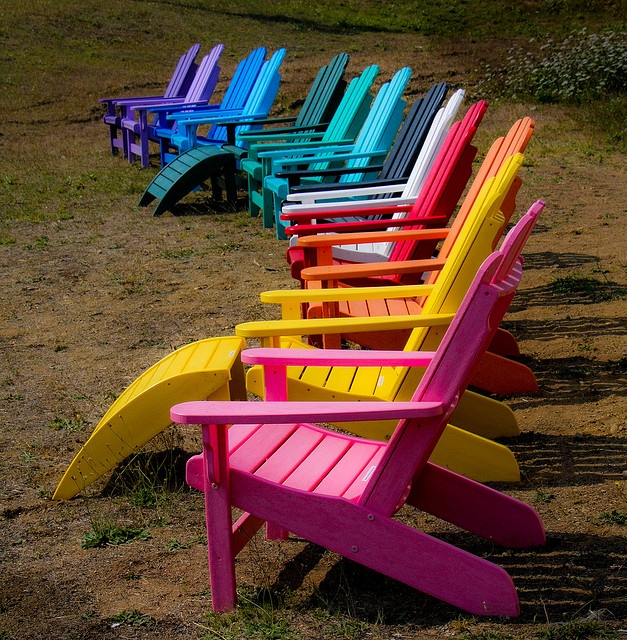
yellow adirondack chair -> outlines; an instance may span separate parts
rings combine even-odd
[[[446,260],[432,259],[427,270],[441,272],[434,284],[426,285],[266,292],[261,299],[266,302],[281,302],[283,309],[283,320],[246,323],[236,326],[236,334],[247,339],[257,338],[263,346],[280,346],[286,348],[305,348],[309,346],[300,339],[302,335],[342,334],[352,331],[383,331],[413,328],[404,350],[431,350],[436,347],[462,300],[474,273],[493,248],[496,235],[503,226],[504,219],[499,209],[509,192],[523,160],[522,154],[517,154],[507,160],[497,176],[487,180]],[[434,454],[437,463],[478,480],[517,480],[519,476],[515,459],[508,449],[488,439],[519,434],[518,426],[513,412],[505,404],[466,390]],[[402,367],[362,367],[353,369],[325,367],[301,367],[288,370],[288,398],[293,399],[322,400],[367,400],[400,401],[410,398],[423,372]],[[383,298],[422,296],[425,300],[421,314],[398,317],[292,319],[300,310],[300,305],[313,299],[328,302],[362,298],[366,295]],[[389,438],[394,424],[384,421],[341,426],[369,438],[383,440]],[[247,390],[263,396],[263,371],[253,366],[247,373]],[[444,228],[441,232],[443,239],[451,232]]]

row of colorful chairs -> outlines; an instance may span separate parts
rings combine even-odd
[[[401,506],[413,506],[505,546],[525,547],[544,543],[543,527],[534,509],[483,484],[488,481],[518,481],[521,475],[512,452],[495,439],[520,433],[516,417],[508,406],[491,395],[533,391],[538,387],[532,372],[516,360],[520,348],[512,335],[499,327],[522,276],[521,252],[545,204],[538,200],[504,236],[514,214],[524,152],[533,131],[533,121],[524,117],[492,145],[468,189],[476,148],[471,143],[488,105],[482,101],[470,107],[461,121],[453,122],[464,93],[456,92],[445,102],[448,86],[438,85],[422,99],[434,115],[420,137],[406,115],[377,159],[402,148],[405,134],[418,146],[406,176],[372,183],[363,179],[384,170],[355,165],[351,174],[362,178],[337,180],[333,165],[322,182],[304,184],[322,164],[348,165],[340,145],[322,153],[309,131],[259,144],[257,158],[272,167],[263,177],[284,180],[288,187],[278,198],[290,265],[300,288],[261,293],[262,302],[281,305],[281,320],[239,324],[233,336],[211,338],[181,347],[145,372],[117,398],[71,463],[55,492],[55,499],[72,498],[173,422],[203,425],[203,452],[188,461],[187,483],[204,492],[213,608],[231,610],[236,600],[234,558],[265,522],[267,538],[282,539],[291,532],[477,615],[517,615],[520,606],[510,577],[499,567],[395,519]],[[406,69],[381,88],[367,109],[366,122],[383,89],[398,112],[408,77]],[[422,104],[412,106],[417,122],[426,118]],[[233,525],[232,506],[245,512]],[[172,118],[179,128],[193,118]],[[248,339],[261,347],[245,349]],[[264,401],[249,402],[248,393]]]

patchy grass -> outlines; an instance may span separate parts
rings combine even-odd
[[[622,511],[614,509],[613,510],[606,512],[601,513],[599,517],[600,521],[607,524],[627,525],[627,511]]]
[[[568,276],[558,277],[548,286],[551,293],[567,298],[570,304],[581,303],[593,303],[604,302],[623,298],[625,295],[625,288],[617,283],[607,280],[601,280],[591,277],[575,275],[566,275]]]
[[[143,627],[155,624],[155,620],[149,615],[141,613],[139,610],[134,609],[132,610],[124,610],[111,616],[110,620],[112,623],[112,627],[123,625],[133,627]]]
[[[85,549],[99,547],[115,546],[128,543],[139,540],[147,540],[150,536],[146,529],[139,527],[122,526],[107,520],[97,520],[92,525],[92,531],[85,533],[81,542],[81,546]]]

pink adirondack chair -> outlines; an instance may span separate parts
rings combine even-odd
[[[267,400],[263,402],[191,402],[173,406],[170,416],[174,422],[203,425],[203,452],[187,461],[187,482],[204,493],[213,609],[217,611],[233,609],[236,598],[235,557],[265,522],[267,537],[281,539],[290,532],[476,615],[519,615],[519,602],[510,576],[500,567],[392,518],[403,504],[411,505],[504,546],[521,547],[543,544],[546,539],[540,518],[530,506],[427,461],[465,387],[511,301],[523,272],[519,252],[536,219],[525,215],[502,250],[494,253],[483,263],[459,311],[436,352],[410,352],[262,349],[244,350],[242,361],[265,368]],[[426,366],[426,372],[410,402],[293,402],[286,399],[286,368],[305,363],[338,366]],[[398,424],[388,443],[348,436],[304,422],[334,422],[398,418]],[[232,506],[245,511],[232,525]]]

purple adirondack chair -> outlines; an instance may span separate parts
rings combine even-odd
[[[138,103],[127,106],[127,114],[121,121],[121,127],[127,139],[126,143],[128,162],[133,162],[139,157],[143,169],[149,165],[149,141],[159,141],[154,134],[154,129],[161,124],[162,117],[158,122],[152,122],[150,111],[162,107],[167,107],[169,112],[178,111],[183,111],[187,108],[207,103],[211,97],[217,83],[220,70],[218,63],[225,46],[220,44],[215,46],[210,53],[202,58],[190,87],[183,98],[171,98],[167,100]]]
[[[104,124],[108,126],[111,152],[115,155],[120,149],[126,159],[127,151],[126,144],[127,136],[122,135],[121,128],[121,122],[128,114],[128,106],[134,104],[152,102],[156,103],[174,98],[184,98],[192,82],[198,67],[195,60],[201,47],[201,44],[194,44],[180,58],[163,95],[141,96],[117,98],[103,98],[98,101],[106,106],[106,112],[103,118]]]

